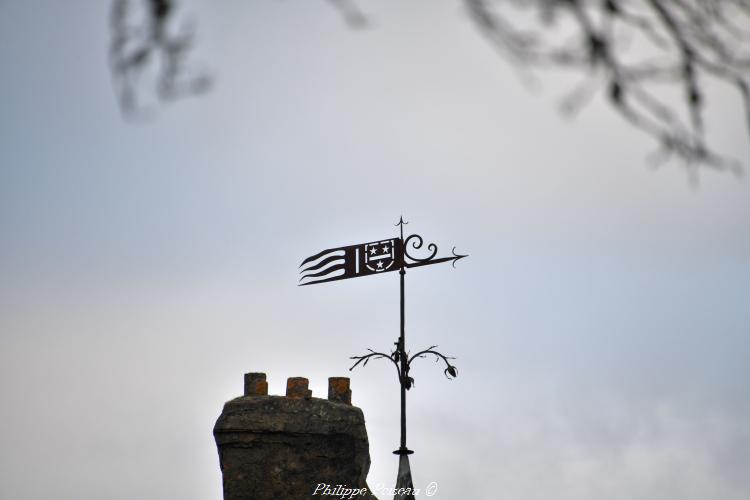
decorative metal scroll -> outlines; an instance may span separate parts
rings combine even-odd
[[[449,362],[456,357],[446,356],[435,350],[438,346],[434,345],[409,357],[406,352],[407,359],[403,366],[406,368],[402,370],[402,366],[400,363],[400,353],[398,348],[398,342],[394,343],[397,347],[390,355],[381,352],[377,352],[368,348],[369,354],[358,356],[353,356],[349,359],[357,360],[349,370],[351,371],[361,363],[365,367],[369,360],[382,358],[391,361],[396,367],[398,377],[403,383],[406,390],[411,389],[414,385],[414,379],[409,374],[412,362],[418,358],[425,358],[429,355],[434,355],[436,363],[442,360],[445,364],[444,374],[449,380],[456,377],[458,373],[457,368]]]
[[[427,247],[430,252],[430,256],[419,258],[408,253],[410,241],[412,246],[415,250],[419,250],[423,245],[423,238],[417,234],[412,234],[405,239],[404,244],[405,267],[410,268],[441,263],[451,261],[454,268],[457,261],[468,256],[466,255],[460,255],[455,253],[455,246],[452,250],[453,257],[447,257],[435,258],[439,249],[435,243],[429,243]],[[416,241],[411,241],[413,239]]]

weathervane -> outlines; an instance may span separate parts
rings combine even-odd
[[[381,358],[391,361],[397,370],[401,396],[400,413],[401,432],[400,437],[400,447],[392,453],[400,456],[396,490],[402,489],[412,491],[413,487],[408,455],[414,453],[406,447],[406,393],[414,384],[414,380],[409,374],[412,362],[416,359],[430,355],[435,356],[436,362],[442,360],[446,366],[444,373],[449,380],[457,376],[457,369],[450,362],[453,358],[436,351],[437,346],[431,346],[410,356],[405,344],[405,296],[404,285],[406,269],[447,262],[451,262],[455,268],[456,261],[467,256],[456,254],[454,246],[452,256],[436,258],[438,247],[432,242],[426,247],[430,253],[425,257],[415,257],[409,253],[410,244],[414,250],[419,250],[425,242],[421,236],[413,234],[404,239],[403,225],[409,224],[401,218],[396,225],[400,227],[400,237],[388,239],[362,244],[324,250],[304,260],[300,266],[300,286],[327,282],[389,272],[398,270],[400,275],[400,334],[393,351],[389,354],[378,352],[368,349],[369,353],[364,355],[351,357],[355,362],[350,371],[361,363],[364,367],[369,360]],[[410,492],[400,496],[397,492],[396,498],[410,499],[414,496]]]

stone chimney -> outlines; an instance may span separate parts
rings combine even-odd
[[[328,381],[328,399],[314,398],[308,388],[309,380],[300,376],[287,379],[286,396],[268,395],[268,386],[265,373],[246,373],[244,379],[244,395],[226,403],[213,431],[218,450],[223,479],[224,500],[269,500],[288,499],[293,500],[311,498],[320,484],[339,485],[355,489],[368,488],[366,479],[370,464],[369,447],[363,413],[360,409],[351,405],[350,379],[342,377],[331,377]],[[358,499],[377,500],[370,493],[353,497]]]

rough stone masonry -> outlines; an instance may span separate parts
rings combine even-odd
[[[355,489],[368,488],[366,479],[370,464],[369,447],[363,414],[360,408],[352,406],[348,378],[339,377],[329,378],[328,399],[313,398],[308,386],[308,379],[300,377],[288,378],[286,396],[269,396],[266,375],[262,373],[247,373],[245,377],[245,394],[226,403],[213,431],[218,450],[223,479],[224,500],[301,500],[315,497],[313,493],[319,484],[342,485]],[[369,494],[356,498],[371,500],[377,500]]]

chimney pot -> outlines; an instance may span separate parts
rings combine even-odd
[[[246,373],[244,376],[244,396],[251,396],[268,395],[268,386],[265,373]]]
[[[347,377],[330,377],[328,380],[328,400],[333,401],[340,402],[351,405],[351,400],[350,379]]]
[[[312,395],[312,391],[307,389],[309,382],[307,378],[301,377],[290,377],[287,381],[286,396],[293,399],[310,398]]]

